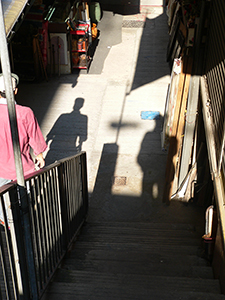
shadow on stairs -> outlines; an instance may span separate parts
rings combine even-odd
[[[82,228],[81,233],[61,266],[57,271],[43,299],[47,300],[72,300],[76,299],[87,300],[117,300],[121,299],[142,300],[171,300],[181,299],[188,300],[209,300],[225,299],[224,295],[220,294],[219,281],[213,279],[212,269],[208,261],[202,257],[201,235],[199,229],[190,224],[151,223],[129,222],[116,222],[88,223]]]

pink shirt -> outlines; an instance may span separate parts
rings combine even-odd
[[[32,158],[30,154],[30,146],[36,156],[47,149],[47,145],[45,141],[37,121],[32,110],[28,107],[16,105],[16,110],[18,129],[22,160],[24,175],[27,175],[35,170],[35,166]],[[16,179],[16,174],[15,167],[14,156],[10,126],[8,114],[8,109],[6,104],[0,104],[0,177],[13,180]]]

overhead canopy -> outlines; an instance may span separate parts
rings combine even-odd
[[[23,10],[25,6],[28,1],[26,0],[2,0],[3,9],[4,19],[5,24],[6,36],[8,36],[15,24]]]

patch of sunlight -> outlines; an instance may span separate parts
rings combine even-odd
[[[117,170],[115,174],[125,174],[126,179],[125,184],[118,184],[117,185],[115,181],[112,181],[112,185],[111,190],[112,195],[124,195],[128,196],[139,197],[142,195],[143,181],[143,174],[140,168],[137,164],[131,163],[130,167],[124,162],[125,164],[122,165],[122,162],[120,166],[117,164],[116,170]],[[124,160],[126,160],[125,158],[124,156]],[[126,172],[123,171],[126,170]]]
[[[158,184],[156,183],[154,183],[152,187],[152,195],[154,199],[157,199],[159,194],[158,188]]]
[[[129,187],[124,187],[122,188],[112,188],[111,194],[117,196],[115,195],[119,196],[118,195],[130,197],[141,197],[142,193],[141,190],[134,189],[134,190],[127,188]]]

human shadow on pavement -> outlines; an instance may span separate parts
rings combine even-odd
[[[165,162],[166,158],[165,154],[162,150],[161,145],[161,141],[162,121],[163,119],[161,115],[154,120],[149,120],[149,122],[155,122],[155,126],[154,130],[147,132],[144,137],[141,144],[139,153],[137,158],[137,162],[138,162],[141,168],[143,173],[142,186],[142,197],[149,199],[155,200],[159,199],[161,201],[162,197],[163,187],[164,182],[163,178],[164,178],[165,166]]]
[[[47,143],[49,143],[50,141],[49,150],[45,159],[47,164],[51,163],[55,161],[75,154],[81,152],[83,143],[87,140],[88,136],[87,131],[88,133],[88,117],[80,112],[80,109],[83,107],[85,99],[81,98],[76,98],[72,112],[63,114],[59,117],[48,134],[47,135]]]
[[[133,168],[130,164],[135,162],[129,159],[130,154],[125,155],[119,151],[119,143],[104,143],[99,162],[96,179],[93,191],[89,196],[89,207],[88,222],[101,222],[105,221],[110,222],[165,222],[169,223],[176,222],[182,222],[193,215],[193,206],[188,206],[184,211],[182,203],[176,201],[172,201],[171,206],[166,205],[162,202],[162,198],[164,190],[165,180],[165,168],[167,157],[162,150],[160,132],[161,134],[162,116],[157,120],[150,120],[147,122],[155,122],[155,126],[152,131],[147,131],[140,145],[140,149],[136,158],[137,162],[141,168],[143,175],[140,181],[141,186],[139,195],[135,192],[138,188],[135,184],[139,182]],[[123,160],[122,165],[118,174],[117,164]]]
[[[135,172],[136,168],[131,165],[134,161],[130,158],[130,154],[124,154],[119,152],[119,146],[118,142],[105,144],[104,143],[100,159],[94,188],[90,198],[89,220],[94,221],[143,221],[152,220],[155,218],[165,218],[165,212],[162,208],[162,203],[161,199],[163,190],[163,179],[165,172],[165,163],[166,157],[161,148],[161,139],[160,135],[162,126],[162,116],[157,120],[147,121],[154,122],[155,126],[152,131],[146,133],[140,146],[140,150],[136,159],[143,173],[142,182],[140,177],[140,197],[138,194],[138,188],[135,184],[139,184],[139,178]],[[120,129],[125,126],[135,128],[136,124],[125,124],[118,127]],[[160,212],[155,217],[155,210],[152,206],[160,208]],[[120,172],[118,174],[117,164],[123,163],[119,166]],[[113,123],[110,125],[117,129],[115,124]]]

